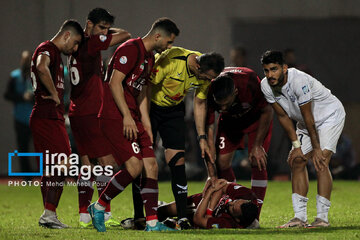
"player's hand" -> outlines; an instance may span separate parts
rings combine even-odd
[[[23,96],[24,101],[28,101],[28,102],[33,100],[33,96],[34,96],[32,92],[30,91],[26,91]]]
[[[210,149],[206,140],[207,139],[200,139],[199,144],[201,151],[201,156],[204,160],[205,156],[205,154],[207,155],[210,161],[210,162],[214,164],[215,162],[213,157],[210,151]]]
[[[299,158],[303,159],[303,161],[306,161],[306,158],[303,153],[301,149],[302,148],[295,148],[291,150],[289,154],[288,159],[287,161],[290,167],[292,168],[294,159]]]
[[[56,107],[60,104],[60,100],[57,93],[47,96],[42,96],[43,99],[47,99],[52,100],[56,103]]]
[[[217,179],[217,181],[215,183],[214,192],[217,191],[218,191],[224,186],[228,183],[227,182],[225,179]]]
[[[327,167],[326,163],[326,159],[323,155],[322,151],[319,147],[318,149],[313,149],[312,154],[312,158],[311,156],[316,171],[322,171]]]
[[[266,170],[267,160],[267,154],[262,146],[253,146],[253,147],[250,153],[249,154],[249,159],[252,165],[254,165],[254,162],[256,162],[257,166],[261,172],[262,170],[262,169]]]
[[[128,116],[124,116],[123,123],[123,133],[125,137],[129,140],[133,140],[137,139],[137,133],[139,132],[135,122],[131,115],[126,115]]]

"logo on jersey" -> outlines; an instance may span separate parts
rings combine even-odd
[[[46,55],[50,57],[50,55],[49,51],[46,51],[39,53],[42,54]]]
[[[122,64],[126,64],[127,62],[127,57],[126,56],[122,56],[122,58],[121,56],[119,62]]]
[[[104,35],[100,35],[99,38],[101,42],[105,42],[107,39],[108,38]]]
[[[140,69],[143,70],[144,70],[144,64],[143,62],[140,66]]]
[[[302,87],[302,89],[304,93],[305,94],[309,92],[309,89],[307,85],[306,85]]]
[[[234,188],[236,190],[242,187],[243,186],[237,185],[235,185]]]

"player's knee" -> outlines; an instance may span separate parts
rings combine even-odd
[[[170,168],[174,167],[175,166],[184,165],[185,161],[184,160],[184,156],[185,156],[184,152],[179,152],[175,154],[170,160],[168,164]]]
[[[302,158],[295,158],[293,161],[292,165],[292,169],[301,169],[305,168],[307,164],[307,160],[306,160]]]
[[[125,164],[126,168],[133,178],[135,178],[140,175],[143,169],[143,161],[138,159],[134,157],[131,157]]]
[[[158,170],[158,165],[155,158],[147,158],[149,159],[145,159],[143,160],[144,164],[144,167],[146,171],[155,172],[159,171]]]
[[[219,160],[217,162],[217,168],[218,166],[219,170],[223,170],[227,169],[231,167],[231,161],[228,161],[224,159],[219,158]]]

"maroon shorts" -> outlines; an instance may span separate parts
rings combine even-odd
[[[141,160],[144,158],[155,157],[151,141],[149,136],[144,129],[142,123],[136,120],[136,124],[139,131],[138,134],[137,139],[131,141],[127,139],[123,134],[123,119],[104,119],[100,118],[100,127],[102,132],[109,142],[115,155],[114,156],[119,166],[126,162],[126,161],[132,157],[135,157]]]
[[[32,132],[35,151],[38,152],[46,153],[46,150],[48,150],[50,154],[59,153],[57,154],[63,153],[68,156],[71,154],[71,150],[68,135],[66,129],[64,120],[53,119],[39,118],[30,117],[30,127]]]
[[[77,148],[80,156],[84,156],[86,155],[90,158],[97,158],[112,154],[112,149],[109,142],[104,136],[100,128],[99,124],[99,120],[96,115],[89,115],[87,116],[76,116],[70,117],[70,121],[71,125],[72,133],[74,137]]]
[[[216,139],[216,147],[217,153],[221,154],[225,154],[230,153],[238,149],[244,149],[244,136],[247,135],[248,137],[248,152],[250,152],[253,146],[254,142],[256,138],[257,130],[259,125],[259,121],[257,121],[251,125],[245,128],[241,128],[241,123],[232,122],[224,120],[219,121],[218,129]],[[270,142],[272,133],[272,121],[269,128],[264,140],[263,145],[262,145],[266,152],[268,152],[270,146]]]

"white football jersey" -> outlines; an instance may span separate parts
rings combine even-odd
[[[345,116],[345,111],[342,104],[331,92],[331,91],[324,86],[317,80],[311,76],[301,71],[294,68],[288,68],[288,76],[287,83],[282,87],[281,92],[275,95],[266,78],[262,79],[261,84],[261,88],[267,101],[271,103],[277,102],[283,108],[290,118],[298,122],[297,127],[304,130],[306,127],[300,110],[300,106],[309,102],[312,102],[312,110],[317,130],[323,126],[332,126],[338,124]]]

